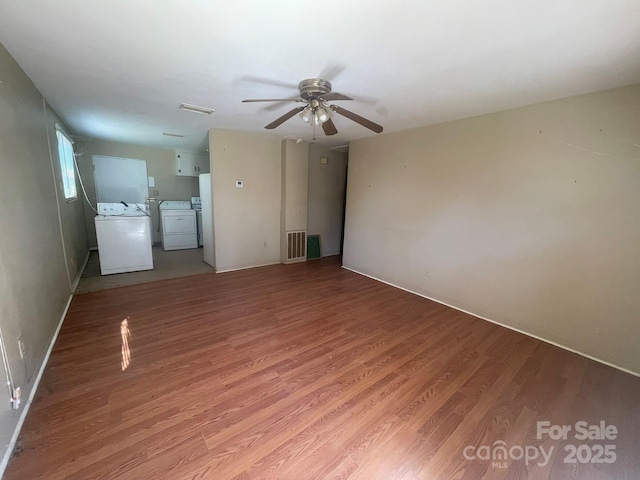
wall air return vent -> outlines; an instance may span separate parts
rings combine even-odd
[[[288,231],[287,234],[287,262],[306,259],[306,231]]]

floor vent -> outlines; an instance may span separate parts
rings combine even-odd
[[[287,233],[287,261],[298,260],[306,258],[306,231],[291,231]]]

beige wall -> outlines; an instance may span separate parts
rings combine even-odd
[[[147,174],[155,178],[155,188],[149,188],[149,197],[156,197],[156,203],[151,204],[152,223],[155,243],[159,243],[161,239],[158,227],[158,202],[162,200],[190,200],[190,196],[199,196],[198,177],[176,176],[176,169],[175,150],[164,149],[89,139],[82,139],[77,141],[77,152],[80,153],[79,162],[82,177],[89,197],[94,207],[96,203],[95,185],[92,167],[92,155],[98,155],[147,160]],[[91,247],[97,246],[94,221],[95,212],[88,206],[85,210],[86,226]]]
[[[373,137],[353,142],[350,146],[344,258],[345,266],[541,337],[636,372],[640,372],[640,130],[640,85],[560,100],[444,124]]]
[[[217,129],[211,129],[209,133],[212,185],[216,267],[217,271],[222,271],[280,262],[281,157],[281,140],[264,135]],[[235,188],[235,180],[243,180],[244,188]]]
[[[82,201],[66,203],[59,187],[60,200],[55,196],[60,179],[54,124],[59,121],[52,110],[45,106],[42,96],[4,48],[0,46],[0,194],[2,206],[0,213],[1,246],[0,251],[0,326],[15,384],[22,388],[23,405],[19,410],[12,410],[8,388],[4,385],[0,390],[0,440],[6,457],[8,444],[33,387],[37,374],[71,294],[71,288],[89,251],[83,236]],[[18,348],[18,338],[23,338],[26,348],[25,358],[21,360]],[[3,365],[0,361],[0,376],[5,384]]]
[[[320,145],[314,144],[310,146],[309,155],[308,217],[308,235],[317,234],[321,235],[321,247],[323,256],[339,254],[341,247],[344,210],[344,201],[347,165],[347,153],[335,151]],[[320,157],[326,157],[329,163],[325,165],[320,164]]]
[[[309,146],[306,142],[297,143],[292,140],[282,140],[283,160],[283,174],[284,193],[283,204],[286,213],[284,226],[285,231],[300,230],[306,230],[307,226],[308,168],[308,154]]]

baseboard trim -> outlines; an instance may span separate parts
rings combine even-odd
[[[283,263],[284,265],[288,265],[306,262],[308,260],[305,256],[304,258],[294,259],[296,260],[289,260],[284,262],[280,262]]]
[[[334,256],[342,254],[340,252],[336,252],[334,253],[328,253],[324,255],[322,255],[322,258]]]
[[[71,291],[72,295],[75,291],[77,287],[88,262],[89,257],[91,252],[91,250],[89,250],[86,255],[82,265],[77,274],[72,286]]]
[[[216,270],[216,273],[225,273],[235,271],[243,270],[253,268],[280,264],[279,260],[274,262],[266,263],[240,267],[234,267],[220,270]]]
[[[585,353],[566,346],[545,338],[520,329],[491,319],[440,300],[392,283],[354,269],[342,265],[342,268],[377,281],[427,299],[465,313],[480,319],[500,326],[563,349],[597,362],[640,378],[640,373],[628,369]]]
[[[24,405],[21,413],[9,443],[0,464],[0,479],[3,476],[14,449],[22,427],[34,398],[43,374],[63,323],[74,295],[70,295],[57,326],[32,387],[28,398]]]

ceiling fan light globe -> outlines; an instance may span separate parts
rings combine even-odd
[[[319,124],[326,122],[329,118],[328,112],[323,108],[321,107],[316,110],[317,121],[318,119]]]
[[[311,123],[313,117],[312,114],[311,110],[307,107],[299,114],[299,117],[306,123]]]

